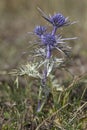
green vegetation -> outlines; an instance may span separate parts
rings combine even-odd
[[[62,87],[63,86],[64,87],[64,91],[56,91],[50,83],[51,87],[52,90],[46,103],[42,111],[38,113],[36,112],[38,95],[38,86],[36,86],[32,79],[27,79],[30,81],[26,83],[22,80],[25,78],[21,79],[17,77],[15,81],[15,82],[10,83],[2,82],[0,85],[0,89],[3,94],[1,97],[0,106],[0,121],[2,130],[28,130],[26,129],[35,130],[44,130],[48,129],[55,130],[86,130],[87,124],[87,104],[86,100],[87,86],[87,75],[80,75],[82,76],[78,76],[73,79],[63,81]],[[54,80],[53,83],[54,86],[56,86],[56,80]],[[26,76],[25,79],[27,78]]]

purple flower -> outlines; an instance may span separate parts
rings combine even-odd
[[[57,14],[56,14],[50,17],[49,20],[50,23],[54,25],[53,26],[57,27],[57,28],[65,25],[69,22],[67,20],[63,15],[59,13]]]
[[[49,33],[48,33],[46,34],[45,34],[41,36],[41,40],[44,45],[49,45],[54,46],[54,45],[56,42],[55,36]]]
[[[34,30],[34,33],[39,36],[43,35],[46,31],[46,27],[42,26],[36,26]]]
[[[46,58],[48,58],[48,60],[51,56],[51,51],[53,46],[55,45],[56,41],[55,36],[49,33],[46,34],[42,35],[41,34],[41,39],[42,43],[46,46]]]
[[[58,13],[54,15],[49,17],[48,18],[43,16],[44,18],[45,19],[49,22],[55,27],[58,28],[64,26],[71,24],[70,23],[67,16],[66,18],[60,13]]]
[[[72,24],[68,19],[68,17],[64,17],[61,13],[54,14],[53,16],[47,16],[39,7],[38,9],[42,15],[43,18],[49,22],[55,27],[57,28],[71,24]]]

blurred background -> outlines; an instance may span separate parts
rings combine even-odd
[[[33,31],[35,26],[38,25],[47,25],[46,21],[41,18],[40,14],[37,10],[37,7],[40,7],[47,15],[52,14],[56,12],[60,12],[61,13],[65,16],[69,16],[69,19],[72,21],[80,21],[76,24],[68,27],[66,27],[62,30],[61,28],[59,31],[63,36],[64,37],[73,37],[77,36],[78,38],[78,40],[76,40],[70,43],[72,47],[73,51],[74,57],[73,63],[71,71],[76,74],[81,74],[87,72],[87,1],[85,0],[38,0],[0,0],[0,74],[2,71],[14,69],[19,65],[23,63],[23,61],[26,61],[27,63],[27,58],[28,54],[23,52],[29,52],[29,41],[31,41],[32,40],[30,36],[27,32],[29,32]]]

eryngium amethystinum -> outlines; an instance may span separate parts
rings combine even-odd
[[[65,46],[65,44],[67,40],[77,39],[75,38],[77,37],[71,38],[61,38],[63,37],[59,35],[61,34],[56,34],[57,29],[60,27],[62,27],[66,25],[69,25],[76,22],[69,22],[68,17],[64,17],[61,13],[54,14],[53,16],[49,16],[49,18],[39,7],[38,9],[42,15],[42,17],[52,24],[53,26],[53,28],[51,32],[47,32],[47,28],[44,26],[40,26],[40,25],[35,27],[34,32],[34,34],[38,36],[39,38],[39,42],[37,42],[38,46],[39,44],[41,48],[41,45],[43,49],[44,47],[44,51],[42,51],[46,54],[44,54],[45,58],[50,59],[50,58],[52,54],[53,53],[51,53],[53,49],[56,49],[64,54],[66,54],[67,49],[66,48],[70,49],[69,48],[66,44]]]
[[[47,33],[41,36],[41,40],[44,45],[47,45],[54,46],[54,45],[56,42],[55,36],[50,33]]]
[[[47,16],[39,7],[38,9],[40,13],[41,13],[43,18],[53,25],[53,26],[57,28],[68,25],[76,23],[77,22],[70,22],[68,18],[69,17],[64,17],[61,13],[57,13],[52,16],[51,15]]]
[[[68,24],[69,23],[68,18],[66,18],[60,13],[56,13],[58,14],[54,14],[53,16],[48,17],[48,18],[47,20],[44,16],[44,18],[54,26],[58,28],[59,27],[61,27]]]

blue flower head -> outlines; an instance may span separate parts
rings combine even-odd
[[[46,27],[42,26],[36,26],[34,30],[34,33],[39,36],[43,35],[46,31]]]
[[[54,46],[54,45],[56,42],[55,36],[50,33],[46,33],[48,34],[45,34],[41,36],[41,40],[44,45],[47,45]]]
[[[51,51],[53,46],[54,48],[56,41],[55,36],[50,33],[49,33],[42,35],[41,38],[42,43],[45,45],[46,51],[46,58],[48,58],[48,60],[51,56]]]
[[[48,17],[44,17],[44,19],[45,19],[49,22],[55,27],[57,28],[71,24],[68,19],[68,17],[65,18],[61,13],[56,13],[58,14],[54,14],[53,16]]]
[[[52,16],[47,16],[39,7],[38,9],[42,15],[42,17],[50,23],[55,27],[57,28],[68,25],[73,24],[75,22],[71,23],[68,19],[68,17],[64,17],[61,13],[57,13]]]
[[[65,25],[67,21],[66,22],[66,18],[61,14],[59,13],[57,14],[56,14],[50,17],[49,22],[53,24],[53,26],[57,27],[57,28]]]

